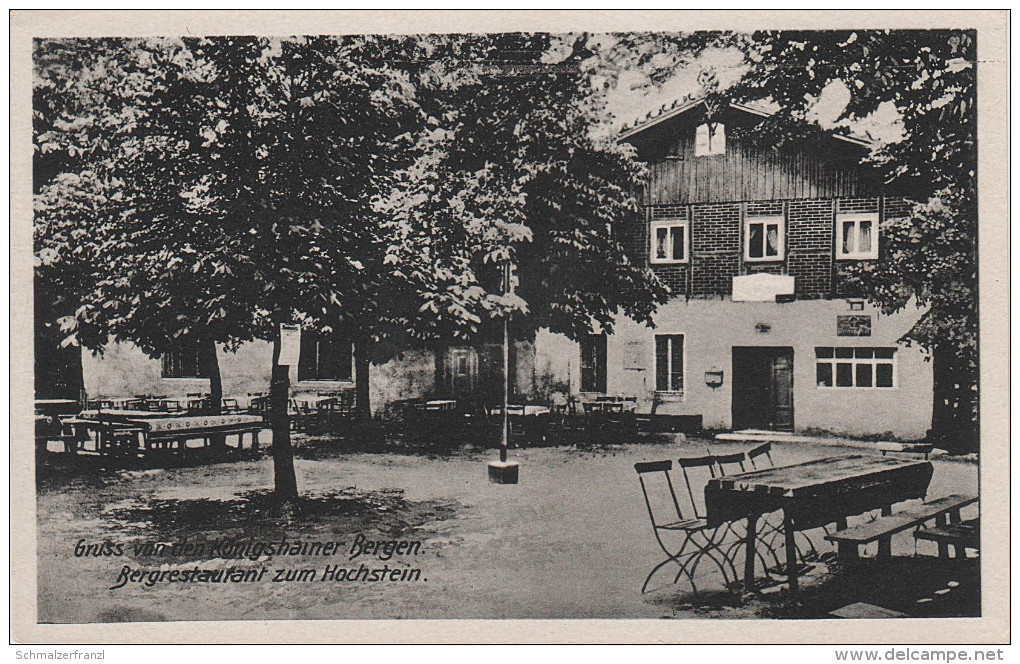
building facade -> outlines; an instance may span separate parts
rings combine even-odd
[[[596,334],[577,342],[543,331],[531,342],[516,342],[511,352],[511,394],[515,401],[563,402],[606,394],[636,396],[639,412],[691,416],[710,429],[818,430],[857,436],[924,438],[931,421],[933,368],[922,350],[897,343],[923,313],[912,307],[893,315],[884,315],[851,289],[845,270],[855,262],[880,262],[883,221],[907,212],[904,200],[888,191],[862,162],[869,143],[854,137],[827,134],[774,146],[750,133],[763,113],[733,104],[708,115],[702,102],[683,103],[624,131],[620,140],[631,144],[649,168],[641,217],[615,230],[634,261],[648,266],[671,290],[671,300],[657,310],[653,328],[619,317],[611,334]],[[502,351],[498,344],[484,342],[408,351],[387,363],[369,367],[372,414],[385,417],[398,402],[437,396],[472,403],[498,403],[502,384]],[[130,344],[111,343],[102,356],[83,355],[84,388],[90,397],[154,394],[182,397],[209,389],[189,349],[154,360]],[[292,396],[312,401],[320,394],[354,389],[356,369],[349,342],[303,335],[299,365],[291,367]],[[233,352],[217,351],[225,396],[239,398],[268,390],[272,352],[269,344],[254,341]]]
[[[931,423],[932,369],[923,351],[897,343],[923,313],[911,307],[895,315],[883,315],[852,290],[845,276],[847,267],[859,261],[879,261],[882,221],[906,213],[905,200],[889,194],[861,161],[868,151],[868,142],[851,136],[821,135],[780,146],[766,146],[750,132],[764,113],[733,104],[709,116],[703,103],[696,101],[677,106],[624,131],[621,140],[632,144],[650,171],[643,197],[643,217],[619,232],[635,261],[647,265],[671,290],[673,298],[654,315],[654,329],[620,318],[611,335],[593,335],[576,346],[573,391],[637,396],[639,411],[700,417],[706,429],[819,430],[857,436],[924,437]],[[536,362],[539,366],[565,354],[560,342],[547,341],[548,352],[539,347]]]

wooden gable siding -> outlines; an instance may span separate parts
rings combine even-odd
[[[673,138],[674,144],[669,156],[655,156],[649,163],[649,182],[646,192],[648,205],[861,197],[879,195],[879,183],[849,155],[836,153],[812,155],[804,151],[779,151],[771,149],[761,149],[727,136],[726,154],[713,156],[695,156],[693,134]],[[832,146],[818,145],[819,154]]]

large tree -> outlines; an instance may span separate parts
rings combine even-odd
[[[86,159],[54,178],[36,196],[39,262],[54,266],[73,254],[86,256],[78,306],[68,327],[87,347],[100,348],[109,334],[134,341],[151,353],[163,352],[173,342],[191,334],[232,347],[254,338],[274,341],[270,400],[276,493],[286,499],[297,495],[287,416],[289,368],[279,364],[281,324],[295,322],[325,333],[342,328],[367,288],[362,260],[378,242],[371,200],[387,173],[386,161],[414,92],[400,72],[389,66],[385,38],[143,40],[113,42],[102,76],[80,70],[73,78],[87,81],[84,97],[98,96],[98,130],[85,136]],[[36,135],[39,153],[75,139],[73,122]],[[90,50],[91,43],[61,43],[55,48]],[[122,115],[111,111],[123,104]]]
[[[418,141],[417,155],[380,206],[393,239],[385,259],[417,296],[408,313],[411,328],[439,339],[474,338],[493,320],[512,317],[514,337],[527,340],[541,327],[575,338],[600,328],[610,332],[619,313],[647,323],[668,292],[649,270],[630,262],[619,235],[622,225],[639,217],[638,195],[643,171],[632,151],[604,131],[607,118],[603,88],[594,78],[596,60],[583,37],[536,34],[498,34],[444,38],[435,53],[424,92],[432,103],[431,115]],[[512,290],[498,278],[503,265],[513,266]]]

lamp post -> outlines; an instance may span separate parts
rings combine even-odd
[[[499,461],[488,462],[488,475],[490,482],[501,484],[517,484],[519,477],[519,464],[507,460],[509,437],[509,417],[508,413],[509,389],[509,316],[504,313],[502,323],[502,370],[501,428]],[[511,272],[510,261],[505,261],[502,265],[502,290],[505,295],[512,291]]]

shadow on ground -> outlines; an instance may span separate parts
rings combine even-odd
[[[306,495],[293,502],[281,503],[270,491],[254,491],[240,494],[229,500],[193,499],[155,499],[131,501],[129,505],[109,508],[103,515],[113,527],[128,536],[155,542],[186,542],[197,543],[226,538],[241,541],[277,541],[283,538],[336,539],[356,533],[371,532],[387,539],[409,539],[423,525],[452,518],[457,512],[457,504],[437,501],[407,501],[402,490],[390,489],[368,492],[349,487],[338,491]],[[204,556],[177,556],[177,561],[198,560]],[[140,553],[133,556],[142,561],[150,556]]]
[[[820,577],[817,584],[805,589],[799,603],[782,602],[772,604],[762,613],[762,617],[785,618],[828,618],[830,612],[853,603],[861,602],[900,612],[907,617],[977,617],[981,616],[980,593],[980,567],[978,558],[948,560],[925,556],[905,557],[885,561],[869,560],[850,567],[836,567]]]

